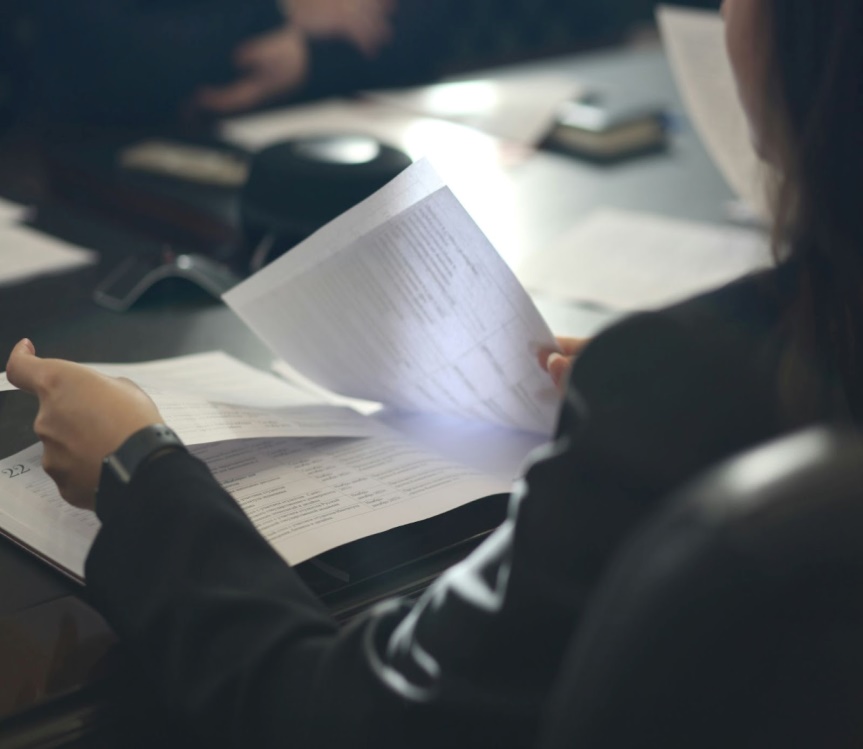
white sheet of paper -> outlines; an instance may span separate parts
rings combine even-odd
[[[301,374],[334,392],[410,411],[443,413],[548,435],[553,427],[559,400],[537,360],[538,350],[555,347],[553,336],[524,289],[472,219],[426,161],[409,168],[392,183],[225,296],[225,300],[270,347]]]
[[[606,209],[593,213],[551,247],[528,258],[518,273],[525,286],[533,292],[569,301],[590,302],[615,310],[631,311],[660,308],[724,284],[755,270],[770,267],[772,261],[767,238],[762,233],[742,228],[718,226],[620,210]]]
[[[26,207],[16,203],[0,198],[0,224],[5,223],[9,223],[21,220],[24,216],[26,212]]]
[[[473,156],[473,168],[483,165],[517,161],[527,157],[526,149],[516,149],[489,135],[461,125],[432,118],[424,118],[378,101],[331,99],[311,104],[291,107],[226,120],[220,127],[221,136],[226,140],[251,150],[257,150],[287,140],[307,136],[348,133],[367,135],[402,149],[415,160],[430,158],[449,180],[451,168],[460,174],[465,171],[463,160],[468,155]]]
[[[373,426],[353,410],[324,402],[268,374],[247,365],[221,352],[201,354],[135,364],[89,364],[106,375],[127,378],[137,383],[154,401],[164,419],[188,446],[218,441],[278,437],[362,437],[374,432]],[[13,389],[4,372],[0,378],[0,391]]]
[[[143,387],[190,394],[215,402],[264,408],[278,408],[302,405],[325,405],[326,401],[288,383],[281,379],[247,364],[221,351],[207,352],[133,364],[115,364],[101,363],[89,365],[110,376],[125,377],[134,381]]]
[[[288,561],[295,564],[343,544],[387,530],[436,516],[479,498],[509,491],[511,482],[483,475],[430,453],[393,434],[383,432],[377,437],[361,440],[279,440],[249,443],[224,443],[206,446],[195,451],[210,467],[217,479],[231,492],[261,532]]]
[[[86,363],[85,365],[112,377],[125,377],[144,387],[173,392],[189,393],[197,397],[217,402],[266,408],[277,408],[298,405],[321,405],[329,402],[302,388],[289,384],[285,380],[251,366],[221,351],[210,351],[201,353],[135,363]],[[16,389],[3,371],[0,375],[0,392]]]
[[[723,20],[719,14],[711,11],[663,6],[658,9],[658,19],[665,47],[675,78],[692,120],[715,163],[733,190],[761,217],[768,216],[764,177],[766,168],[757,155],[751,141],[748,121],[738,95],[734,77],[726,49]]]
[[[21,282],[39,276],[56,274],[95,264],[98,258],[97,253],[68,244],[24,226],[0,221],[0,286]]]
[[[415,88],[367,93],[368,98],[418,114],[452,121],[472,127],[495,136],[533,147],[547,134],[562,103],[579,94],[580,86],[571,79],[550,77],[543,75],[494,80],[485,79],[450,82]]]
[[[0,526],[7,533],[52,563],[83,579],[85,559],[100,526],[97,518],[93,513],[72,507],[62,500],[54,483],[41,468],[42,444],[36,444],[0,462]]]
[[[485,475],[492,476],[504,482],[511,483],[520,476],[530,453],[548,442],[547,438],[534,433],[513,430],[477,422],[467,422],[443,415],[411,414],[384,409],[373,416],[376,421],[390,428],[423,449],[457,463],[467,465]]]
[[[227,442],[195,447],[192,451],[209,465],[217,480],[230,491],[261,532],[287,561],[297,564],[330,549],[385,530],[433,517],[479,498],[509,491],[509,479],[490,477],[427,452],[379,425],[374,438],[357,440],[328,440],[288,439]],[[100,526],[94,514],[72,508],[61,500],[53,483],[41,468],[42,445],[36,445],[0,462],[0,526],[22,543],[82,579],[86,557]]]
[[[174,393],[145,387],[164,419],[187,446],[231,440],[288,437],[365,437],[373,431],[366,419],[351,409],[328,405],[316,406],[297,406],[275,409],[267,409],[213,402],[194,398],[184,393]]]

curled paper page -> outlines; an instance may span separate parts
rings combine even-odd
[[[540,368],[538,353],[556,348],[552,334],[523,287],[483,233],[428,162],[417,163],[376,194],[225,295],[225,301],[283,359],[305,377],[338,394],[381,403],[404,411],[445,414],[550,436],[560,401],[547,374]]]
[[[658,19],[665,47],[674,75],[690,116],[716,165],[736,194],[763,220],[769,216],[764,178],[769,169],[759,158],[753,146],[747,117],[738,97],[736,85],[725,44],[723,19],[717,12],[662,6],[658,11]]]

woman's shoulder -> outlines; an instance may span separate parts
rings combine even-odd
[[[590,464],[592,472],[620,473],[631,487],[650,487],[659,495],[721,459],[776,436],[784,429],[778,394],[776,362],[755,355],[773,336],[773,327],[781,317],[761,295],[761,279],[748,280],[670,309],[634,315],[613,326],[592,341],[574,363],[558,429]]]
[[[718,288],[662,310],[661,313],[685,322],[716,324],[744,322],[750,326],[773,327],[779,322],[788,304],[791,291],[792,270],[785,265],[750,274]]]
[[[783,268],[747,276],[727,285],[667,308],[633,315],[616,324],[597,337],[595,343],[603,343],[605,348],[629,347],[647,345],[654,350],[658,348],[666,359],[677,353],[685,358],[697,353],[721,348],[723,357],[738,351],[742,354],[756,349],[775,348],[782,336],[784,311],[787,307],[787,292]]]
[[[782,347],[781,321],[783,308],[775,273],[748,277],[723,288],[673,307],[631,316],[609,328],[590,343],[573,366],[570,382],[570,394],[582,399],[592,410],[612,410],[652,420],[659,414],[695,415],[721,403],[735,404],[735,409],[749,410],[772,422],[775,418],[777,368]]]

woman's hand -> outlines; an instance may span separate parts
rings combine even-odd
[[[7,363],[7,375],[11,384],[38,397],[40,406],[34,425],[35,432],[44,445],[43,467],[57,485],[62,497],[75,506],[87,509],[93,509],[103,459],[122,445],[131,435],[148,426],[163,422],[160,413],[150,398],[131,381],[108,377],[86,367],[66,361],[38,358],[32,343],[25,338],[13,350]]]
[[[541,351],[540,356],[540,364],[550,375],[559,392],[565,393],[569,372],[573,362],[576,357],[591,340],[585,339],[562,337],[557,337],[559,351]]]

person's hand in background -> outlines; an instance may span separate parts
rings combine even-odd
[[[374,57],[391,38],[392,32],[391,18],[396,8],[396,0],[283,0],[290,23],[302,31],[307,37],[316,38],[342,39],[353,44],[368,57]]]
[[[586,339],[563,337],[557,337],[557,342],[559,347],[559,351],[540,351],[540,364],[550,375],[556,387],[561,394],[565,393],[569,374],[574,360],[581,352],[591,339]]]
[[[18,343],[13,350],[7,363],[7,377],[11,384],[38,397],[41,405],[33,428],[44,446],[43,467],[56,484],[62,497],[71,504],[86,509],[93,509],[103,459],[115,451],[131,436],[143,428],[163,422],[161,416],[153,401],[141,390],[128,380],[111,378],[81,365],[61,360],[39,358],[32,343],[25,339]]]
[[[306,81],[309,71],[309,54],[307,39],[340,39],[352,44],[369,58],[376,56],[392,36],[391,18],[398,0],[284,0],[288,23],[281,28],[246,41],[234,52],[234,62],[240,74],[237,80],[225,86],[209,86],[198,91],[193,100],[194,108],[218,114],[228,114],[246,110],[300,90]]]
[[[241,45],[234,53],[234,63],[240,73],[240,78],[226,86],[208,86],[199,90],[193,100],[193,106],[197,109],[219,114],[227,114],[246,110],[300,89],[308,76],[308,49],[305,35],[295,26],[285,26],[280,29],[254,38]]]

